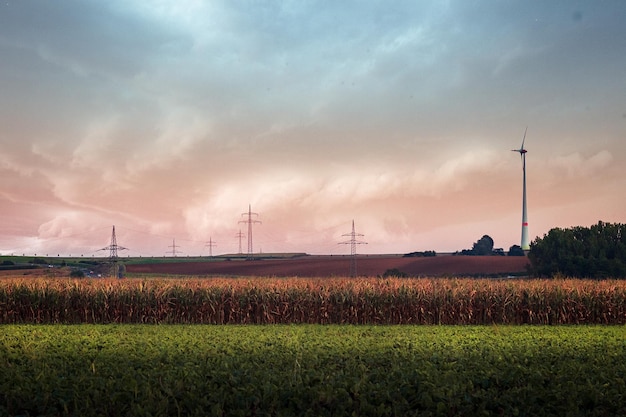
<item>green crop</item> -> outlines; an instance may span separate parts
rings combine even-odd
[[[626,329],[622,326],[295,326],[210,326],[188,325],[156,326],[120,325],[0,325],[0,415],[83,416],[247,416],[337,416],[360,415],[400,416],[412,415],[437,416],[506,415],[533,416],[610,416],[626,414]]]

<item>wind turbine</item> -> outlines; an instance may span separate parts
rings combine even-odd
[[[528,233],[527,201],[526,184],[526,163],[525,159],[527,151],[524,147],[525,139],[527,131],[527,126],[524,133],[524,134],[522,143],[520,149],[515,149],[511,151],[515,152],[519,152],[522,161],[523,169],[523,191],[522,214],[522,221],[521,244],[521,250],[527,251],[530,249]]]

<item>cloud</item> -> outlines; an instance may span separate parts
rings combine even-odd
[[[508,151],[519,145],[524,126],[529,125],[529,176],[534,206],[560,204],[553,189],[558,186],[571,204],[582,194],[618,188],[624,171],[615,161],[625,157],[622,140],[624,123],[618,97],[625,85],[620,75],[626,58],[619,22],[625,7],[611,4],[612,13],[583,5],[463,2],[285,2],[275,3],[168,1],[110,3],[69,1],[58,4],[12,3],[0,11],[0,52],[5,59],[0,67],[0,145],[0,208],[11,223],[23,225],[23,236],[40,235],[49,240],[79,230],[116,225],[132,247],[162,248],[162,242],[150,243],[150,234],[202,241],[212,234],[231,237],[249,203],[267,220],[262,229],[270,241],[304,245],[306,240],[329,239],[354,217],[372,240],[410,246],[412,237],[445,233],[443,240],[468,239],[449,232],[459,226],[465,233],[518,216],[519,158]],[[137,238],[128,228],[148,234]],[[574,9],[582,18],[572,19]]]
[[[563,179],[573,180],[582,178],[587,179],[602,173],[606,168],[610,166],[614,159],[611,153],[605,149],[597,153],[586,158],[579,152],[574,152],[570,154],[553,158],[548,161],[553,176]]]

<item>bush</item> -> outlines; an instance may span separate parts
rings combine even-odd
[[[408,277],[408,273],[403,272],[396,268],[392,268],[394,269],[387,269],[383,274],[383,278],[387,278],[391,277],[398,278],[404,278]]]
[[[78,269],[75,269],[70,272],[70,277],[75,278],[84,278],[85,276],[84,272],[83,271]]]
[[[49,263],[44,259],[42,258],[33,258],[31,261],[32,264],[44,265]]]
[[[525,256],[525,253],[521,247],[521,246],[518,245],[514,245],[510,247],[508,252],[508,256]]]

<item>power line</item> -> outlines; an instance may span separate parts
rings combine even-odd
[[[352,222],[352,229],[351,233],[341,235],[345,237],[350,237],[350,240],[338,243],[341,244],[350,244],[351,248],[350,277],[356,277],[357,273],[356,245],[361,244],[367,244],[367,242],[359,241],[355,238],[359,237],[363,237],[364,235],[355,232],[354,219]]]
[[[247,223],[248,227],[248,258],[249,260],[253,259],[253,251],[252,228],[253,223],[261,223],[260,221],[252,218],[253,215],[258,217],[258,213],[251,212],[251,205],[249,205],[249,209],[247,213],[242,213],[241,216],[247,216],[247,219],[239,221],[239,223]]]

